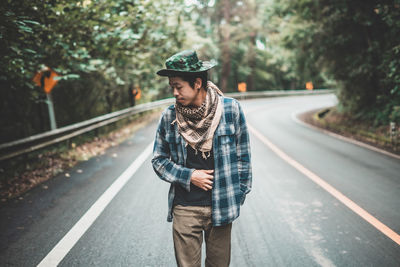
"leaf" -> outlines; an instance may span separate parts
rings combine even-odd
[[[33,32],[32,28],[25,26],[21,26],[20,24],[19,29],[21,30],[29,33],[33,33]]]
[[[37,54],[37,52],[33,50],[26,48],[23,50],[25,51],[32,54]]]
[[[40,23],[36,21],[30,20],[23,20],[23,22],[32,24],[36,25],[40,25]]]
[[[66,74],[68,75],[58,76],[54,77],[54,80],[66,80],[79,79],[80,77],[80,75],[76,74]]]

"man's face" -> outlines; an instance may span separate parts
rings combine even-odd
[[[169,83],[173,91],[173,94],[176,99],[177,102],[184,106],[188,106],[193,104],[194,101],[198,95],[200,90],[191,87],[188,82],[187,82],[181,79],[183,78],[177,77],[169,77]],[[194,86],[196,87],[197,82]]]

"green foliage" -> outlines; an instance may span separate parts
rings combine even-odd
[[[52,91],[58,127],[129,106],[128,91],[131,86],[141,86],[143,101],[148,101],[155,97],[166,86],[154,78],[154,73],[164,64],[164,59],[179,47],[186,34],[180,31],[178,18],[181,8],[181,2],[175,2],[173,6],[169,0],[149,1],[106,0],[96,1],[47,0],[17,1],[1,1],[0,10],[3,15],[0,19],[0,47],[2,55],[0,59],[0,112],[2,113],[0,143],[48,130],[48,117],[44,91],[32,82],[33,75],[45,65],[59,73],[58,83]]]
[[[57,123],[59,127],[129,106],[128,91],[133,85],[142,88],[142,102],[171,96],[165,78],[158,78],[155,73],[169,56],[183,49],[196,49],[201,59],[217,59],[219,64],[211,73],[211,79],[226,91],[236,91],[238,82],[246,82],[249,90],[304,89],[306,82],[312,81],[315,88],[339,87],[339,109],[360,119],[368,119],[379,125],[394,121],[400,124],[400,3],[396,0],[347,1],[343,0],[241,0],[201,0],[193,1],[147,0],[130,1],[126,0],[73,1],[69,0],[23,0],[17,1],[5,0],[0,3],[0,52],[0,98],[1,126],[0,143],[49,130],[45,93],[32,82],[33,75],[45,65],[59,73],[58,83],[52,92],[56,114]]]
[[[289,31],[284,38],[285,45],[296,52],[297,62],[301,62],[308,70],[313,63],[337,81],[340,90],[338,95],[343,111],[352,114],[356,118],[373,121],[375,125],[388,124],[389,120],[398,120],[395,109],[400,103],[399,84],[399,69],[400,3],[396,1],[380,1],[376,0],[362,1],[329,1],[313,0],[291,1],[287,0],[277,4],[280,16],[289,23],[289,27],[298,28],[292,35]]]

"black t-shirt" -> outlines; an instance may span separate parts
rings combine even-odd
[[[212,201],[211,190],[206,191],[190,183],[190,193],[178,183],[175,187],[175,192],[174,205],[193,206],[211,206]],[[187,152],[186,167],[190,168],[207,170],[214,170],[214,159],[212,149],[211,154],[206,160],[202,156],[202,152],[197,151],[197,156],[195,151],[189,144],[187,147]],[[208,151],[206,154],[208,155]]]

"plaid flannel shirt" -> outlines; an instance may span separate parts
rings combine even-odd
[[[220,96],[221,101],[223,108],[222,116],[213,138],[214,168],[214,174],[212,194],[212,221],[214,226],[220,226],[233,222],[239,215],[240,211],[240,207],[244,202],[246,194],[250,192],[252,181],[252,175],[250,159],[250,148],[249,137],[243,112],[238,101],[229,97]],[[171,104],[163,113],[159,122],[154,144],[152,164],[157,175],[163,180],[171,184],[168,196],[168,214],[167,221],[172,222],[172,207],[175,194],[175,187],[178,183],[190,193],[190,181],[193,169],[185,167],[187,154],[186,145],[186,141],[179,135],[177,124],[172,122],[176,119],[175,107]]]

